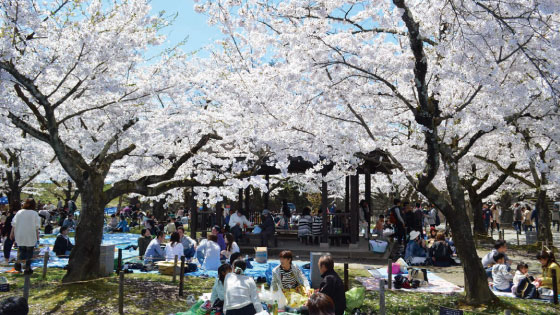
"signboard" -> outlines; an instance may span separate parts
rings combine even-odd
[[[439,313],[441,315],[462,315],[464,314],[462,310],[458,310],[444,307],[440,306]]]

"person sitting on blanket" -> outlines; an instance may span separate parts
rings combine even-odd
[[[113,231],[120,232],[129,232],[130,230],[128,223],[124,215],[122,215],[121,214],[119,224],[118,222],[116,229]]]
[[[307,279],[299,267],[292,263],[293,256],[291,251],[282,251],[279,256],[280,258],[280,265],[275,267],[272,272],[272,277],[271,286],[272,290],[284,290],[295,289],[305,294],[310,287]]]
[[[143,228],[141,231],[141,235],[142,235],[138,240],[137,242],[139,251],[139,255],[141,259],[144,255],[149,245],[152,240],[151,234],[149,229]]]
[[[213,286],[210,300],[213,306],[218,306],[219,308],[223,308],[224,298],[225,293],[224,290],[224,282],[226,275],[232,271],[231,265],[226,263],[221,265],[218,269],[218,278],[216,278]]]
[[[217,236],[213,234],[209,234],[206,240],[201,241],[199,246],[197,248],[197,257],[202,266],[203,270],[212,270],[216,271],[219,267],[221,263],[220,258],[220,247],[217,242]]]
[[[174,260],[174,257],[177,256],[180,260],[180,258],[184,253],[184,249],[182,244],[180,240],[180,236],[178,232],[173,232],[171,235],[170,239],[170,243],[167,244],[165,248],[165,256],[166,260],[170,261]]]
[[[181,226],[177,228],[177,232],[179,233],[180,239],[181,244],[182,242],[183,248],[183,254],[187,260],[191,258],[195,255],[196,251],[196,241],[184,234],[184,228],[185,227]]]
[[[553,295],[552,291],[553,287],[552,270],[556,270],[557,288],[560,288],[560,272],[560,268],[556,261],[553,253],[549,251],[544,250],[537,255],[537,260],[541,263],[542,267],[542,277],[536,278],[535,285],[538,289],[539,294],[544,297],[549,297]]]
[[[321,274],[322,280],[320,284],[319,292],[325,294],[333,300],[334,304],[334,311],[335,315],[343,315],[346,308],[346,299],[344,285],[342,280],[334,270],[334,262],[331,256],[325,255],[320,258],[318,262],[319,270]]]
[[[492,268],[493,288],[498,291],[503,292],[511,292],[513,276],[509,272],[509,267],[505,263],[505,255],[502,253],[497,253],[494,257],[495,263]]]
[[[221,255],[225,257],[226,259],[230,259],[230,258],[233,253],[240,252],[240,249],[238,245],[234,240],[234,238],[232,234],[231,233],[227,233],[225,238],[226,244],[226,249],[221,251]]]
[[[429,249],[430,256],[432,260],[434,266],[441,267],[447,267],[451,266],[453,262],[452,257],[453,252],[451,248],[445,239],[445,236],[443,232],[438,232],[434,243]]]
[[[146,250],[145,257],[145,261],[146,263],[150,261],[160,261],[165,260],[165,255],[164,250],[160,247],[163,242],[165,238],[163,231],[161,231],[156,234],[157,237],[150,242],[147,249]]]
[[[56,253],[57,257],[66,256],[70,255],[70,251],[72,250],[73,246],[68,237],[68,232],[69,232],[67,227],[64,226],[60,228],[60,233],[57,237],[54,245],[53,250]]]
[[[111,219],[109,223],[108,224],[109,231],[113,231],[117,228],[118,222],[118,221],[115,214],[111,214]]]
[[[424,262],[428,256],[426,248],[426,244],[425,240],[419,238],[421,232],[415,231],[411,231],[409,235],[410,239],[406,247],[405,252],[405,257],[404,257],[407,262],[410,261],[415,265],[415,262],[421,264],[420,260],[423,259]]]
[[[256,284],[252,277],[244,275],[244,272],[247,266],[244,260],[238,259],[233,263],[233,272],[226,274],[224,281],[224,304],[223,308],[225,315],[253,315],[262,312],[262,305],[258,296]]]
[[[521,262],[517,265],[517,269],[513,278],[512,294],[513,293],[515,294],[517,288],[521,280],[525,278],[528,278],[533,279],[532,278],[528,273],[528,264],[524,263],[525,262]]]
[[[505,258],[505,263],[508,267],[508,271],[509,271],[511,263],[506,253],[507,249],[506,242],[502,240],[499,240],[495,242],[494,249],[489,253],[482,258],[482,264],[485,269],[486,269],[486,273],[488,278],[492,278],[492,266],[495,264],[494,257],[497,253],[501,253],[504,254]]]

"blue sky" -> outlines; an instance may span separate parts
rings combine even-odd
[[[209,26],[206,20],[206,16],[195,12],[193,8],[194,4],[193,0],[152,0],[151,3],[153,14],[156,14],[161,11],[165,11],[167,15],[178,13],[178,15],[173,25],[163,30],[162,34],[167,35],[167,41],[165,48],[174,46],[188,36],[188,43],[182,48],[186,51],[194,51],[212,43],[223,36],[219,29],[214,26]],[[203,56],[209,55],[207,52],[201,51],[199,54]]]

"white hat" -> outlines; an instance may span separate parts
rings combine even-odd
[[[410,236],[410,240],[415,240],[420,234],[420,232],[416,231],[411,231],[409,235]]]

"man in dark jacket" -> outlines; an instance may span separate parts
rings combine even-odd
[[[152,240],[151,233],[149,229],[143,228],[141,231],[141,235],[142,235],[138,240],[139,256],[142,258],[144,255],[148,246]]]
[[[63,225],[60,229],[60,233],[56,238],[53,250],[56,254],[58,256],[68,256],[73,247],[73,245],[70,241],[67,235],[68,235],[68,227],[64,226]]]
[[[268,247],[268,243],[269,239],[273,237],[275,233],[275,223],[269,211],[270,210],[264,209],[262,213],[263,218],[261,226],[261,246],[266,247]]]
[[[333,300],[335,307],[335,315],[343,315],[346,308],[346,302],[344,286],[343,282],[336,272],[334,270],[334,262],[331,256],[325,255],[320,258],[318,263],[320,272],[323,279],[320,285],[319,291],[324,294],[328,296]]]

